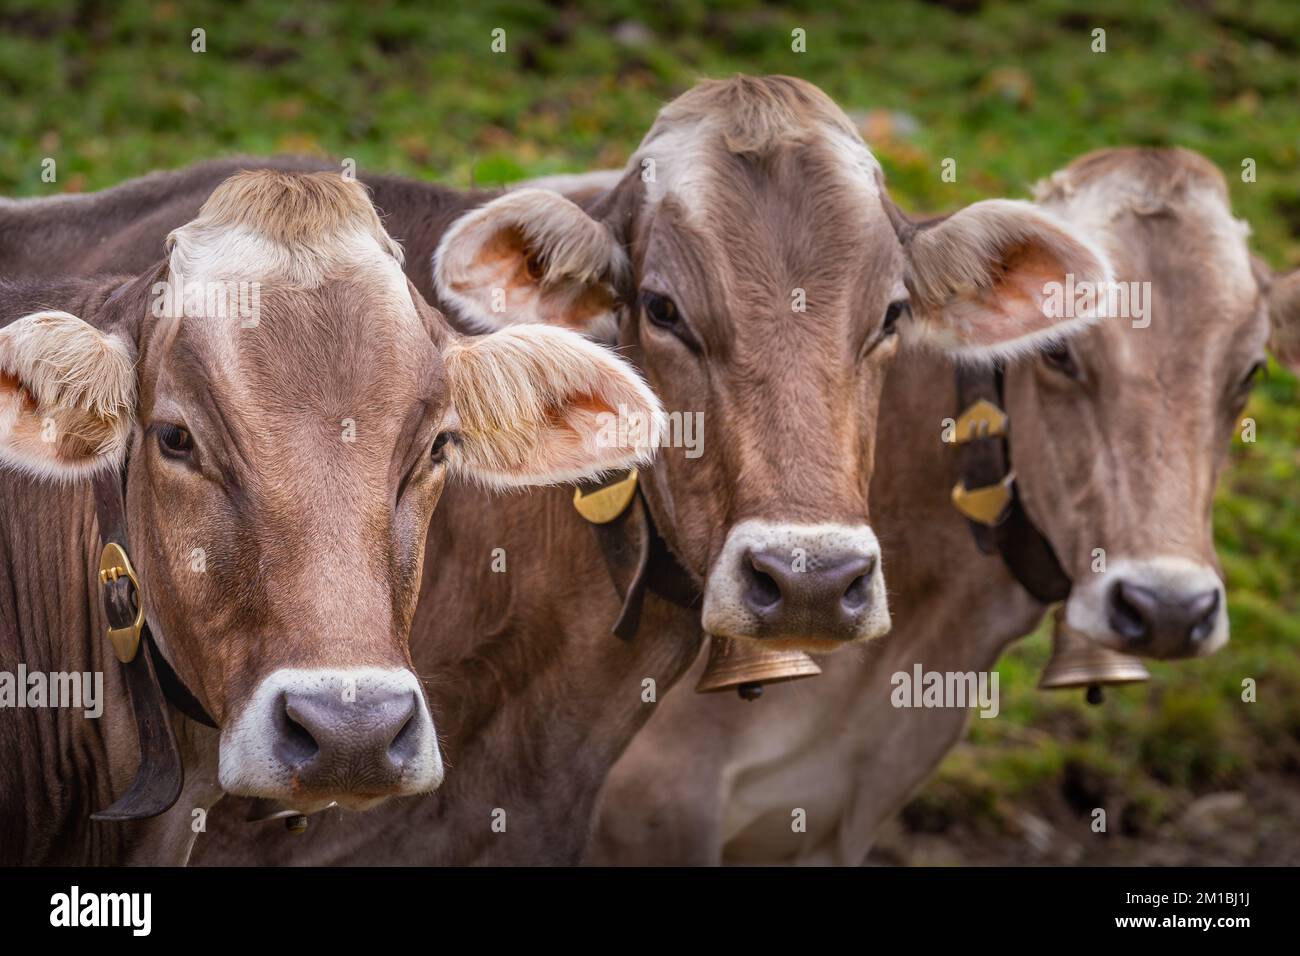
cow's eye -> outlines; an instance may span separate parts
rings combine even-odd
[[[194,448],[194,442],[191,434],[184,428],[174,424],[167,423],[158,425],[156,429],[157,440],[162,453],[168,457],[177,459],[186,458],[191,454]]]
[[[640,297],[641,309],[650,323],[671,333],[693,350],[699,351],[700,347],[699,342],[689,325],[683,318],[680,311],[671,299],[662,294],[643,290]]]
[[[435,467],[443,464],[450,446],[459,441],[459,437],[455,432],[445,431],[437,435],[431,447],[430,458]]]
[[[1062,343],[1059,343],[1051,346],[1042,353],[1042,360],[1045,365],[1061,374],[1073,379],[1079,379],[1079,369],[1069,346]]]
[[[1261,377],[1266,375],[1267,369],[1267,364],[1266,360],[1260,360],[1254,363],[1248,372],[1241,381],[1238,387],[1239,394],[1243,396],[1248,396],[1253,390],[1258,381]]]
[[[672,300],[665,296],[651,292],[642,292],[642,307],[648,319],[654,324],[663,328],[674,330],[679,326],[680,320],[678,311]]]
[[[898,322],[910,311],[910,303],[906,300],[897,300],[889,304],[886,310],[880,333],[882,339],[896,334]]]

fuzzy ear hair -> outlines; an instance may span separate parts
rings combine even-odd
[[[653,458],[655,436],[662,434],[665,420],[659,400],[632,367],[608,350],[571,331],[528,324],[454,343],[445,351],[453,402],[461,423],[461,443],[452,459],[455,468],[487,486],[499,488],[571,482],[646,463]]]
[[[1077,229],[1029,203],[1009,200],[990,200],[974,204],[945,219],[916,230],[906,242],[914,313],[919,321],[908,323],[914,334],[943,350],[978,359],[1002,357],[1039,349],[1064,335],[1075,334],[1100,317],[1095,307],[1080,314],[1053,315],[1048,305],[1054,283],[1080,288],[1086,283],[1104,293],[1113,279],[1108,257]]]
[[[1277,359],[1296,373],[1300,375],[1300,268],[1288,273],[1274,277],[1269,287],[1268,300],[1270,327],[1269,349]]]
[[[46,478],[74,479],[122,462],[135,414],[135,380],[133,347],[118,335],[103,333],[68,312],[51,311],[31,314],[0,329],[0,463]]]
[[[570,328],[599,340],[612,341],[616,334],[619,291],[631,270],[625,252],[610,230],[563,196],[545,189],[529,188],[512,191],[461,217],[447,231],[434,254],[433,277],[439,296],[477,330],[489,331],[521,323],[542,323]]]

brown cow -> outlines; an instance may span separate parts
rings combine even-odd
[[[207,810],[224,792],[293,802],[298,808],[371,807],[391,795],[423,794],[439,786],[445,772],[425,694],[411,667],[408,643],[429,520],[450,472],[493,487],[561,481],[645,460],[649,445],[624,449],[601,439],[599,414],[625,404],[656,417],[660,406],[637,376],[608,352],[567,331],[519,327],[516,335],[467,342],[451,331],[402,274],[400,251],[384,230],[362,187],[334,175],[261,172],[238,174],[215,190],[195,219],[169,234],[166,259],[134,277],[27,281],[0,284],[0,669],[0,863],[183,861],[190,852],[193,812]],[[195,719],[171,711],[186,773],[184,794],[172,810],[145,823],[90,823],[89,816],[123,794],[140,761],[125,674],[108,650],[97,572],[107,507],[94,503],[104,476],[125,517],[148,632],[185,695],[167,698]],[[94,700],[72,711],[50,693],[83,673]]]
[[[539,189],[513,191],[489,200],[383,177],[365,177],[391,231],[406,243],[409,275],[470,327],[487,330],[543,318],[619,344],[676,411],[702,412],[710,430],[701,456],[671,447],[641,477],[643,524],[663,537],[653,554],[665,578],[676,572],[703,599],[700,608],[651,582],[640,610],[641,635],[625,646],[607,632],[628,606],[605,572],[605,552],[562,494],[535,494],[492,508],[471,494],[449,494],[429,547],[455,549],[461,565],[428,564],[412,645],[421,672],[459,675],[459,683],[432,690],[451,765],[462,769],[436,796],[343,823],[326,818],[299,845],[302,860],[338,860],[379,839],[367,858],[413,862],[574,862],[585,845],[593,800],[607,769],[651,711],[650,703],[689,667],[704,631],[822,650],[877,636],[889,626],[877,545],[867,520],[875,418],[884,371],[903,339],[979,359],[1036,348],[1076,325],[1049,321],[1041,309],[1043,283],[1073,274],[1101,282],[1108,273],[1104,257],[1050,216],[1020,202],[980,202],[924,229],[907,223],[885,194],[879,167],[844,115],[817,89],[792,78],[743,78],[702,84],[664,109],[618,184],[578,203]],[[212,175],[212,167],[139,181],[87,200],[134,220],[143,243]],[[47,232],[52,252],[76,250],[77,213]],[[248,851],[223,841],[209,852],[245,858]],[[457,202],[474,209],[447,229]],[[284,851],[274,843],[250,851],[276,858]],[[139,202],[141,193],[161,195],[161,207]],[[498,551],[507,573],[491,570]]]
[[[1223,176],[1205,158],[1185,150],[1117,149],[1086,155],[1039,187],[1039,202],[1092,234],[1109,253],[1119,279],[1152,283],[1148,316],[1110,319],[1041,359],[1015,364],[1006,371],[1005,400],[1011,423],[1011,460],[1025,508],[1074,583],[1064,613],[1076,630],[1108,646],[1158,657],[1208,654],[1227,640],[1227,624],[1210,523],[1214,487],[1269,338],[1277,358],[1300,367],[1300,271],[1275,278],[1250,261],[1244,224],[1232,217]],[[978,553],[965,522],[948,504],[956,477],[953,453],[937,440],[941,421],[959,411],[950,362],[919,354],[900,361],[891,372],[883,401],[899,414],[883,416],[872,498],[887,550],[895,628],[869,655],[828,658],[817,684],[773,688],[759,707],[679,692],[665,700],[609,776],[592,861],[609,863],[862,862],[879,824],[908,798],[962,734],[966,708],[896,708],[897,674],[979,672],[990,668],[1008,643],[1034,630],[1045,612],[997,557]],[[791,830],[794,808],[805,811],[806,832]],[[1097,548],[1106,553],[1105,573],[1095,573]]]

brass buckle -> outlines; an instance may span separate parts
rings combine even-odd
[[[1014,471],[1011,471],[998,483],[973,489],[967,489],[963,481],[959,481],[952,490],[952,503],[959,512],[970,520],[991,527],[999,523],[1013,498]]]
[[[1007,414],[997,406],[985,399],[979,399],[967,408],[955,422],[953,444],[962,444],[983,438],[999,437],[1005,434],[1008,420]]]
[[[101,554],[99,575],[101,586],[106,586],[124,576],[129,579],[136,592],[137,610],[135,619],[130,625],[120,628],[108,627],[108,637],[120,662],[129,664],[137,654],[144,622],[144,612],[139,581],[127,554],[118,544],[111,542],[106,544]]]
[[[612,521],[624,512],[632,500],[637,488],[638,472],[634,469],[623,479],[590,492],[584,495],[581,488],[575,489],[573,504],[578,513],[587,521],[594,524],[604,524]]]

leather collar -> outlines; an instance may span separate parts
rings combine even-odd
[[[1043,533],[1031,521],[1022,504],[1011,465],[1007,434],[1011,423],[1003,408],[1004,373],[1000,364],[975,367],[959,365],[956,374],[957,395],[961,413],[957,429],[959,485],[954,490],[954,500],[967,519],[978,547],[984,553],[999,553],[1011,574],[1028,593],[1043,604],[1054,604],[1068,598],[1072,584]],[[977,496],[984,491],[1003,506],[994,514],[990,508],[977,518],[961,506],[960,499]],[[969,414],[975,407],[1001,414],[993,427],[988,427],[988,418]]]
[[[141,610],[142,598],[128,557],[123,472],[115,470],[98,475],[93,484],[102,555],[100,578],[101,594],[115,653],[121,663],[137,729],[140,763],[135,780],[125,794],[111,806],[90,816],[95,821],[121,821],[145,819],[164,813],[174,805],[183,787],[184,767],[164,702],[170,702],[187,716],[211,728],[217,726],[161,654]]]
[[[638,483],[626,506],[612,519],[599,522],[588,520],[599,545],[611,579],[622,602],[622,608],[611,632],[624,641],[631,641],[638,631],[645,593],[649,591],[678,606],[688,608],[698,603],[701,593],[694,580],[673,554],[657,529]],[[627,476],[617,476],[612,480],[588,483],[579,487],[575,500],[584,495],[593,494],[627,480]]]

